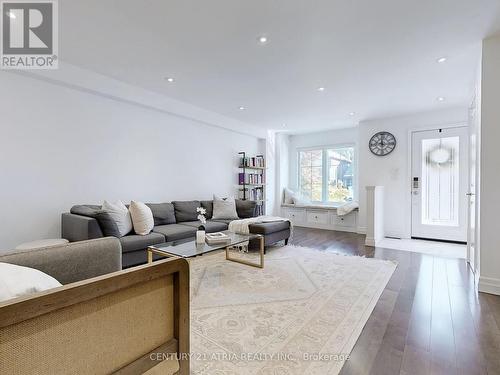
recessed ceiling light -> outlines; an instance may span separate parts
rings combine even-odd
[[[164,79],[171,83],[174,82],[174,78],[170,77],[167,77]]]
[[[5,13],[7,14],[6,15],[12,19],[16,19],[16,17],[14,13],[9,11]]]
[[[354,116],[355,114],[355,112],[350,112],[349,114],[350,116]]]
[[[284,123],[283,122],[282,127],[286,127],[288,125]]]
[[[436,60],[438,61],[436,62],[441,63],[445,63],[443,62],[447,61],[447,58],[446,57],[442,57]]]
[[[240,105],[239,110],[246,110],[246,107],[242,106],[241,107]]]
[[[317,91],[323,92],[324,90],[325,92],[325,87],[320,87],[316,89],[318,90]]]
[[[260,36],[258,39],[259,43],[264,44],[266,44],[268,42],[268,38],[265,36]]]
[[[445,98],[441,96],[439,97],[437,97],[437,101],[441,102],[445,101]]]

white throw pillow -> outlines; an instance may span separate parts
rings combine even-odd
[[[125,205],[119,200],[115,202],[109,202],[105,200],[102,205],[102,210],[108,213],[116,224],[121,238],[131,232],[133,228],[132,220],[129,211]]]
[[[129,209],[135,233],[139,235],[146,235],[150,233],[154,227],[154,220],[153,215],[151,210],[148,206],[141,202],[131,201],[130,207]]]
[[[285,188],[284,191],[284,204],[296,204],[297,196],[297,194],[293,191],[291,189]]]
[[[212,219],[217,220],[217,219],[234,220],[239,219],[236,209],[235,197],[229,197],[224,199],[217,197],[215,194],[213,197],[213,212]]]
[[[30,294],[58,287],[62,285],[54,278],[36,269],[5,263],[0,263],[0,301],[3,301]]]

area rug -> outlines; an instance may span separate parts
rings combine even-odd
[[[352,349],[375,305],[396,267],[395,262],[342,255],[297,246],[287,246],[269,249],[266,255],[264,269],[255,268],[225,260],[225,254],[221,252],[190,259],[191,279],[191,372],[195,374],[219,375],[240,374],[338,374]],[[255,257],[254,253],[245,257]]]

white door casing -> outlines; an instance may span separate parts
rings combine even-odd
[[[467,127],[456,127],[431,130],[417,131],[412,134],[412,176],[411,181],[412,211],[411,237],[466,242],[467,238],[467,198],[466,194],[468,190],[468,139],[469,135]]]
[[[476,182],[477,176],[478,137],[477,137],[479,122],[477,97],[475,96],[469,109],[469,183],[469,188],[467,193],[468,199],[468,219],[467,242],[467,259],[473,272],[477,274],[478,266],[478,251],[476,243],[477,234],[476,233],[477,229],[476,224],[477,219],[476,216],[477,207],[476,206],[477,202],[476,198],[478,191]]]

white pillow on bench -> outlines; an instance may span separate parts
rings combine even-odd
[[[19,297],[62,286],[62,284],[52,277],[36,269],[31,268],[7,263],[0,263],[0,301],[3,301]]]

